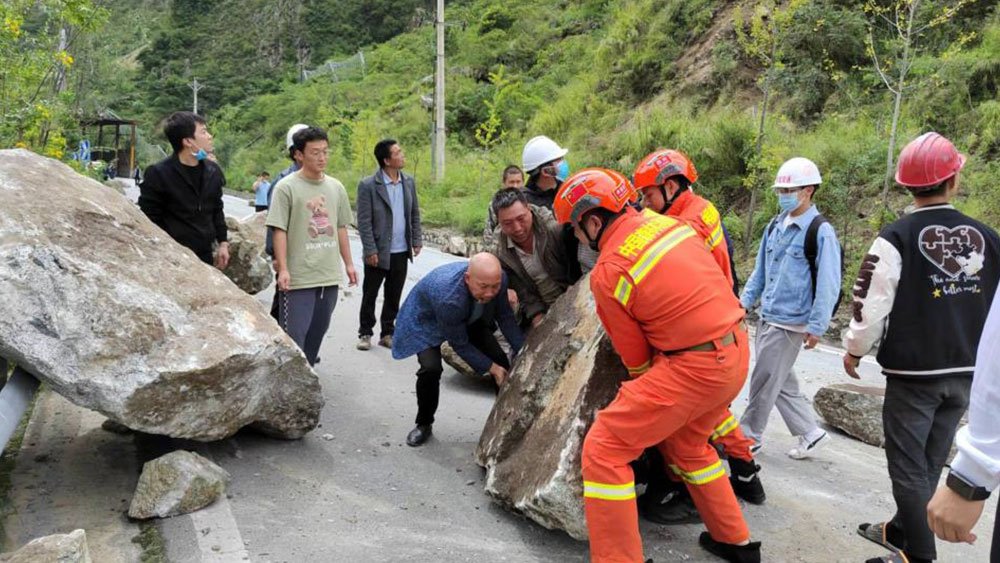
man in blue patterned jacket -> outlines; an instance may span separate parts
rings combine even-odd
[[[417,355],[419,366],[416,385],[418,408],[415,428],[407,435],[407,445],[417,447],[429,439],[439,398],[442,368],[441,344],[447,341],[459,356],[479,373],[490,373],[498,390],[510,367],[509,359],[492,334],[497,324],[516,355],[523,343],[523,337],[507,299],[506,278],[496,257],[488,253],[479,253],[466,262],[458,262],[440,266],[419,281],[407,297],[398,316],[392,350],[395,360]]]

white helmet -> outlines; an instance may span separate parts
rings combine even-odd
[[[799,157],[795,157],[785,162],[780,168],[778,172],[772,188],[787,188],[812,186],[821,184],[822,180],[820,173],[816,164],[807,158]]]
[[[568,149],[562,148],[547,136],[541,135],[533,138],[528,141],[523,149],[522,158],[522,167],[525,172],[529,173],[544,164],[563,157],[568,153]]]
[[[286,137],[286,149],[290,148],[294,145],[293,138],[294,134],[301,130],[309,127],[308,125],[299,123],[292,126],[288,131]]]

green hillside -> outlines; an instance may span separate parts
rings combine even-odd
[[[427,223],[476,232],[504,165],[518,162],[524,141],[543,133],[569,148],[571,167],[610,166],[629,174],[642,156],[660,145],[680,148],[693,158],[701,176],[696,188],[716,202],[733,237],[742,245],[752,188],[768,185],[780,162],[794,155],[807,156],[818,163],[826,180],[816,199],[844,238],[851,271],[880,224],[903,209],[908,199],[897,187],[890,191],[888,214],[880,212],[895,99],[872,64],[874,53],[888,79],[897,77],[903,43],[885,22],[916,0],[791,0],[787,2],[706,0],[456,0],[447,2],[447,177],[440,185],[431,182],[430,153],[431,111],[420,101],[433,95],[434,38],[432,1],[232,1],[148,0],[144,2],[16,2],[12,5],[98,5],[104,13],[85,35],[87,49],[69,69],[71,77],[83,73],[81,57],[106,70],[88,75],[63,92],[141,119],[144,140],[165,145],[156,124],[172,110],[190,108],[190,78],[206,83],[198,108],[207,115],[230,187],[248,188],[256,171],[284,168],[283,135],[290,124],[303,121],[328,128],[332,147],[330,171],[350,188],[375,167],[371,148],[380,137],[399,138],[418,182]],[[903,92],[895,153],[921,130],[936,129],[969,154],[960,207],[993,224],[1000,224],[1000,197],[994,187],[1000,179],[1000,15],[994,1],[917,2],[909,71]],[[363,73],[321,75],[299,83],[300,70],[351,56],[361,49],[365,62]],[[50,127],[73,145],[72,107],[55,96]],[[7,112],[0,133],[0,144],[20,143],[51,152],[57,148],[18,133]],[[753,231],[757,237],[776,208],[769,190],[760,190]],[[765,87],[769,93],[761,154],[755,149]],[[29,9],[21,34],[45,17]],[[0,61],[13,43],[8,28],[0,41]]]

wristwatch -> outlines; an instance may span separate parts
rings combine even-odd
[[[970,501],[982,501],[987,499],[990,495],[990,491],[983,487],[975,485],[953,470],[949,472],[946,481],[946,485],[961,497]]]

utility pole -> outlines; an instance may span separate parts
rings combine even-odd
[[[204,84],[198,82],[197,78],[194,78],[192,83],[189,83],[188,86],[192,89],[193,93],[193,113],[198,114],[198,93],[204,86]]]
[[[435,96],[435,124],[433,150],[433,158],[435,182],[439,183],[443,181],[445,174],[445,37],[444,0],[437,0],[436,33],[437,40],[436,55]]]

